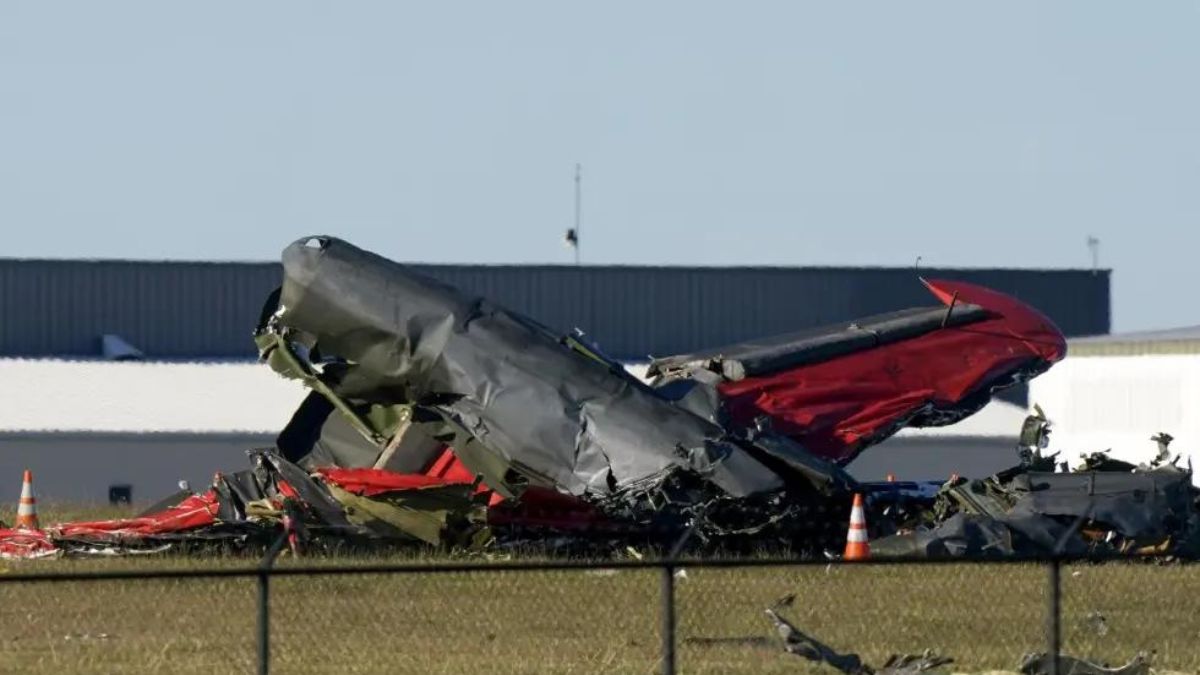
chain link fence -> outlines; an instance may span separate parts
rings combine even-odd
[[[7,566],[0,575],[0,672],[7,673],[572,673],[788,673],[836,671],[787,652],[767,609],[836,652],[855,655],[876,668],[892,654],[919,654],[928,648],[955,659],[952,672],[1015,672],[1027,653],[1048,651],[1057,625],[1064,654],[1121,665],[1139,651],[1152,652],[1156,672],[1200,670],[1200,620],[1195,611],[1200,565],[1138,561],[1062,563],[1055,594],[1051,562],[965,563],[823,563],[771,560],[452,563],[285,559],[273,569],[247,568],[243,558],[198,560],[177,558]]]

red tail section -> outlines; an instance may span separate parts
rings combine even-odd
[[[719,387],[734,421],[747,426],[763,414],[772,420],[775,431],[794,437],[812,451],[839,463],[849,462],[864,448],[886,438],[905,425],[928,426],[951,423],[976,411],[986,403],[992,392],[1037,375],[1065,356],[1067,343],[1058,328],[1040,312],[1007,295],[965,282],[925,281],[925,285],[952,313],[954,304],[971,304],[985,309],[988,315],[986,319],[958,326],[950,325],[909,339],[763,376],[722,383]]]

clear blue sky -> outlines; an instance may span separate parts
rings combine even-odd
[[[1200,2],[817,3],[635,2],[567,3],[37,2],[0,3],[0,254],[7,256],[271,259],[295,236],[327,231],[404,260],[471,262],[569,262],[560,237],[572,218],[572,165],[584,163],[584,260],[596,263],[910,265],[919,254],[926,265],[1086,267],[1088,234],[1101,238],[1101,265],[1114,268],[1114,317],[1120,331],[1200,322],[1195,270],[1200,251]]]

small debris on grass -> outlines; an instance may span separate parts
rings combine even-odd
[[[1058,660],[1058,675],[1150,675],[1151,653],[1138,652],[1126,665],[1113,668],[1104,663],[1095,663],[1067,655],[1059,655]],[[1023,658],[1019,670],[1024,675],[1050,675],[1054,672],[1052,659],[1047,653],[1030,653]]]
[[[1109,626],[1106,619],[1103,614],[1098,611],[1090,611],[1085,618],[1085,625],[1096,635],[1102,637],[1106,636],[1109,631]]]

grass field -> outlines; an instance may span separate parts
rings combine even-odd
[[[654,673],[659,665],[660,578],[657,570],[499,572],[276,578],[271,583],[273,673]],[[679,673],[827,673],[780,651],[762,609],[783,593],[797,592],[796,605],[785,614],[800,627],[838,649],[857,651],[870,663],[879,663],[891,652],[918,652],[929,646],[957,658],[957,672],[1012,671],[1023,653],[1044,650],[1046,569],[1035,565],[966,564],[927,566],[782,567],[717,569],[690,568],[677,583]],[[158,557],[0,563],[0,673],[254,673],[257,586],[252,579],[68,582],[48,584],[4,583],[5,573],[72,570],[246,567],[253,559]],[[1155,650],[1157,669],[1194,672],[1200,669],[1200,621],[1195,610],[1200,584],[1200,565],[1107,564],[1071,566],[1063,571],[1064,643],[1066,653],[1113,662],[1124,661],[1138,650]],[[295,560],[285,557],[279,565],[389,562],[386,558]],[[1094,611],[1106,617],[1106,634],[1087,616]]]
[[[43,526],[53,523],[75,521],[95,520],[131,517],[139,513],[143,505],[137,506],[121,506],[105,504],[71,503],[49,503],[41,502],[38,507],[38,515]],[[0,521],[10,526],[15,521],[16,503],[0,505]]]

